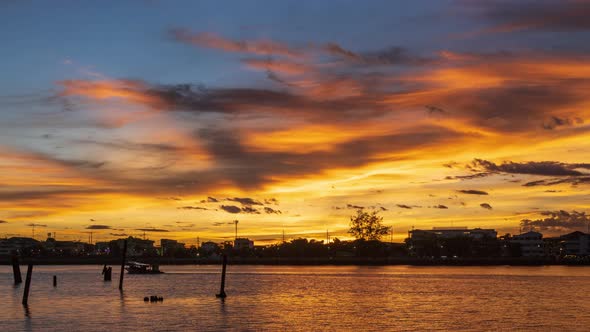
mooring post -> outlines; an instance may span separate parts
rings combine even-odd
[[[12,263],[14,279],[14,284],[16,285],[22,283],[22,278],[21,274],[20,267],[19,259],[17,253],[13,253],[12,258]]]
[[[28,304],[28,299],[30,287],[31,279],[32,276],[33,264],[29,262],[28,266],[25,283],[25,287],[23,295],[22,304],[25,306],[29,305]]]
[[[220,298],[224,298],[227,296],[224,289],[225,287],[226,268],[227,262],[227,255],[225,254],[223,254],[222,259],[222,268],[221,283],[220,290],[219,294],[216,294],[216,297]]]
[[[53,277],[53,287],[57,287],[57,277],[55,274]]]
[[[106,272],[104,274],[104,281],[111,281],[112,271],[112,267],[108,267],[107,269],[106,267]]]
[[[124,240],[124,244],[123,248],[121,266],[120,276],[119,285],[119,290],[122,291],[123,289],[124,271],[126,258],[127,244],[127,240]]]

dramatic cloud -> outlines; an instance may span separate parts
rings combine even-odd
[[[463,2],[476,11],[479,17],[482,17],[496,25],[485,30],[485,32],[510,32],[520,30],[572,31],[583,30],[590,30],[590,21],[587,19],[590,15],[590,2],[586,0],[527,0],[523,1],[493,0],[494,1],[474,2]]]
[[[168,32],[172,38],[178,41],[185,43],[203,47],[218,49],[229,52],[246,53],[261,55],[275,55],[298,58],[304,55],[301,50],[294,49],[285,44],[269,40],[251,40],[239,41],[228,39],[213,33],[202,32],[200,33],[193,33],[184,29],[173,29]]]
[[[481,207],[485,209],[492,210],[492,206],[490,204],[486,203],[481,203],[480,206]]]
[[[458,190],[457,192],[463,193],[463,194],[480,195],[488,195],[488,193],[484,191],[478,190]]]
[[[276,210],[269,207],[264,207],[264,212],[268,214],[281,214],[283,213],[279,210]]]
[[[236,214],[242,212],[242,210],[240,207],[231,205],[221,205],[220,208],[225,211],[229,213]]]
[[[320,48],[321,50],[331,55],[346,61],[363,65],[367,65],[371,66],[376,65],[424,65],[434,63],[440,59],[423,57],[411,54],[405,48],[397,46],[386,48],[381,50],[361,53],[356,53],[346,49],[335,43],[329,43]]]
[[[485,177],[489,176],[491,174],[488,172],[484,172],[480,173],[477,173],[469,175],[450,176],[446,176],[445,179],[448,180],[458,179],[459,180],[468,180]]]
[[[491,172],[497,172],[517,174],[525,174],[551,176],[579,176],[585,174],[575,169],[581,168],[590,169],[590,167],[586,164],[570,164],[552,161],[532,162],[519,163],[511,162],[505,162],[499,165],[489,161],[480,159],[475,159],[472,164],[472,169],[476,170],[481,169]]]
[[[567,126],[571,126],[574,124],[582,124],[584,123],[583,119],[582,119],[578,117],[574,118],[573,120],[568,118],[562,118],[555,116],[551,116],[550,118],[543,123],[543,128],[548,130],[552,130],[557,128],[560,127]]]
[[[96,224],[94,225],[90,225],[85,228],[86,229],[96,230],[111,229],[111,226],[105,225],[100,225]]]
[[[260,214],[260,211],[250,206],[244,206],[240,208],[241,207],[230,205],[221,205],[220,208],[224,211],[234,214],[240,213],[255,214]]]
[[[279,204],[278,200],[275,198],[267,198],[269,199],[264,199],[264,203],[266,204],[270,204],[277,205]]]
[[[140,231],[147,232],[169,232],[169,230],[157,228],[139,228],[134,230]]]
[[[569,184],[574,185],[590,183],[590,176],[582,176],[580,177],[553,178],[541,180],[531,181],[522,185],[527,187],[542,186],[549,186],[563,184]]]
[[[521,226],[525,228],[534,228],[538,230],[566,231],[577,230],[587,230],[588,225],[590,225],[590,219],[585,212],[576,212],[578,211],[569,212],[562,210],[558,211],[548,211],[541,213],[548,217],[533,220],[527,219],[523,219],[521,222]]]
[[[245,206],[241,208],[243,213],[254,214],[261,214],[259,213],[261,212],[256,209],[249,206]]]
[[[365,209],[365,207],[364,206],[349,204],[347,204],[346,208],[349,209],[354,209],[358,210],[361,209]]]
[[[251,198],[241,198],[235,197],[233,198],[227,198],[228,201],[238,202],[242,204],[243,205],[262,205],[262,203],[258,201]]]
[[[193,210],[211,210],[211,209],[203,207],[195,206],[182,206],[184,207],[179,207],[176,209]]]
[[[44,221],[38,217],[54,214],[53,220],[73,220],[86,211],[129,211],[132,204],[163,209],[153,214],[153,227],[163,227],[182,210],[212,210],[212,217],[224,214],[261,214],[251,219],[272,220],[281,212],[273,195],[281,199],[281,209],[297,210],[297,227],[314,229],[319,222],[336,223],[334,214],[321,212],[322,204],[340,209],[385,209],[374,201],[415,202],[429,192],[438,192],[441,199],[423,205],[430,208],[449,209],[446,205],[428,206],[447,200],[443,193],[462,188],[483,188],[521,205],[526,200],[513,194],[505,181],[522,181],[527,186],[590,183],[590,167],[582,162],[588,149],[588,92],[590,88],[589,56],[573,46],[545,51],[541,40],[528,43],[481,41],[498,52],[481,52],[474,43],[466,53],[424,47],[413,52],[402,46],[377,45],[372,52],[348,37],[342,44],[330,41],[329,36],[280,35],[280,29],[269,34],[228,29],[221,34],[176,29],[169,32],[175,54],[183,51],[206,67],[209,58],[216,57],[212,67],[217,79],[205,70],[200,77],[185,76],[186,81],[151,81],[134,70],[135,79],[125,79],[126,72],[113,72],[113,77],[95,73],[57,82],[56,94],[42,100],[48,114],[38,112],[39,105],[7,112],[0,121],[2,142],[12,150],[0,145],[0,205],[7,219]],[[474,9],[495,29],[553,29],[565,25],[555,17],[562,17],[573,2],[554,4],[526,1],[521,5],[506,1],[476,2],[465,6]],[[399,214],[401,224],[432,218],[436,210],[416,210]],[[451,187],[453,181],[427,180],[440,173],[449,180],[473,180],[479,184]],[[472,155],[482,155],[470,165],[465,175],[458,173]],[[497,162],[502,158],[555,161]],[[460,194],[487,195],[485,191],[462,189]],[[184,203],[154,202],[154,196]],[[190,66],[186,61],[170,59],[167,63]],[[580,201],[570,197],[567,207],[574,208]],[[391,204],[400,209],[413,209],[415,205]],[[542,16],[549,19],[542,24],[530,24]],[[566,24],[583,26],[576,17]],[[412,45],[434,45],[417,39]],[[230,79],[218,65],[236,75]],[[582,198],[584,188],[572,188]],[[567,201],[569,192],[555,196]],[[483,202],[479,207],[491,210],[491,205]],[[232,54],[204,51],[202,47]],[[451,156],[456,161],[441,167]],[[500,50],[518,44],[518,49]],[[502,220],[495,214],[489,220]],[[87,214],[75,220],[87,220]],[[246,70],[237,73],[236,66]]]

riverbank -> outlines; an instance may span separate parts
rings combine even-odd
[[[229,257],[228,262],[235,265],[374,265],[378,266],[383,265],[450,266],[482,266],[505,265],[521,266],[550,265],[590,265],[590,260],[560,260],[545,258],[527,258],[523,257],[513,258],[504,257],[490,258],[426,258],[404,257],[373,258],[369,257],[328,257],[306,258],[283,258]],[[120,257],[98,256],[88,257],[50,257],[20,258],[20,264],[27,264],[31,262],[36,265],[117,265],[121,262]],[[219,257],[213,258],[180,258],[158,257],[130,257],[129,261],[135,260],[151,264],[172,265],[203,265],[220,264],[221,260]],[[10,257],[1,257],[0,265],[11,265]]]

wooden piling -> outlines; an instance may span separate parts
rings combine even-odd
[[[22,278],[20,269],[20,265],[18,255],[15,253],[13,253],[12,258],[12,263],[14,280],[14,284],[16,285],[22,283]]]
[[[57,277],[55,274],[53,277],[53,287],[57,287]]]
[[[28,304],[28,299],[30,287],[31,279],[32,275],[33,265],[32,263],[29,263],[26,276],[24,293],[23,294],[22,304],[25,306],[29,305]]]
[[[225,254],[223,254],[222,259],[222,268],[221,283],[220,290],[219,294],[216,294],[216,297],[220,298],[224,298],[227,296],[224,289],[225,287],[226,268],[227,262],[227,255]]]
[[[111,281],[112,275],[112,267],[108,267],[105,272],[104,275],[104,281]]]
[[[124,268],[125,268],[126,255],[127,247],[127,240],[124,240],[124,245],[122,255],[121,267],[119,285],[119,290],[122,291],[123,289],[124,272],[125,272]]]

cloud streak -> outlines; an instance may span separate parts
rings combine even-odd
[[[105,225],[93,224],[95,225],[90,225],[85,228],[85,229],[96,230],[100,230],[111,229],[111,226]]]

